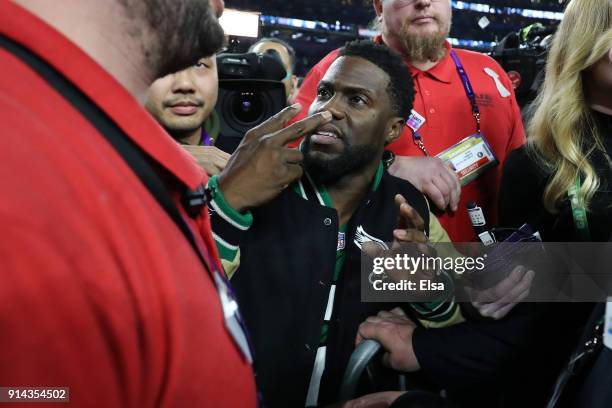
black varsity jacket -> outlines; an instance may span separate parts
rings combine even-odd
[[[321,404],[334,401],[349,357],[353,350],[358,325],[368,317],[395,305],[360,302],[360,242],[371,240],[392,241],[392,231],[396,228],[398,211],[394,202],[395,194],[402,194],[429,226],[429,210],[424,196],[408,182],[390,175],[380,167],[371,189],[348,223],[345,236],[346,254],[340,277],[332,289],[332,283],[339,236],[338,214],[335,209],[325,206],[324,194],[306,175],[272,201],[248,214],[239,214],[225,203],[223,196],[218,194],[211,206],[212,227],[222,259],[226,262],[239,257],[240,265],[231,278],[253,345],[257,383],[268,406],[275,407],[297,407],[306,405],[317,360],[324,359],[324,371],[317,400]],[[326,317],[330,321],[325,351],[322,357],[319,343],[321,327]],[[438,313],[449,315],[456,312],[456,306],[451,300]]]

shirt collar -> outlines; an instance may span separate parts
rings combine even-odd
[[[454,75],[456,69],[450,53],[452,46],[448,40],[443,43],[446,50],[445,56],[433,67],[426,71],[421,71],[413,66],[408,58],[404,57],[404,61],[408,66],[413,77],[418,75],[424,73],[441,82],[450,83]],[[378,44],[385,45],[381,35],[377,35],[373,40]]]
[[[197,166],[193,158],[178,145],[144,109],[128,91],[107,72],[73,43],[53,28],[21,7],[9,1],[0,1],[0,33],[29,49],[62,74],[97,105],[122,129],[127,136],[145,152],[164,167],[186,186],[194,190],[205,178],[205,172]]]
[[[451,44],[445,40],[444,45],[446,49],[446,52],[443,58],[433,67],[426,71],[426,74],[441,82],[450,83],[452,79],[456,73],[456,68],[453,60],[450,54],[452,48]],[[419,71],[417,68],[411,67],[412,70]],[[415,75],[413,72],[413,76]]]
[[[312,189],[320,205],[333,208],[333,203],[328,190],[325,185],[316,184],[309,175],[305,172],[302,178],[292,184],[292,189],[305,200],[309,199],[307,191],[308,190]],[[384,171],[384,167],[382,161],[378,165],[377,170],[371,184],[371,191],[374,192],[378,190]],[[303,186],[308,182],[308,187]]]

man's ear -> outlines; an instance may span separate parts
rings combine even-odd
[[[291,93],[288,97],[287,100],[288,104],[290,104],[294,103],[294,101],[297,95],[298,89],[298,79],[296,75],[291,75],[290,79],[291,83]]]
[[[382,1],[384,0],[373,0],[373,6],[375,10],[377,16],[380,17],[382,13]]]
[[[395,117],[390,119],[387,125],[385,135],[385,145],[387,145],[399,138],[403,130],[405,124],[405,120],[400,117]]]
[[[294,94],[298,89],[298,79],[296,75],[294,74],[292,75],[291,76],[291,81],[292,87]]]

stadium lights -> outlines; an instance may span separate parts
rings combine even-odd
[[[219,18],[219,22],[223,28],[226,35],[257,38],[259,33],[259,27],[260,13],[240,11],[232,9],[225,9],[223,15]]]

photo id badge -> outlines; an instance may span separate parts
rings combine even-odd
[[[603,342],[606,347],[612,350],[612,297],[608,297],[606,307],[605,318],[603,338]]]
[[[409,117],[406,122],[406,125],[414,131],[412,132],[417,132],[422,126],[425,123],[426,119],[415,110],[413,108]]]
[[[214,276],[215,283],[217,287],[224,317],[226,327],[238,347],[241,351],[247,361],[252,364],[253,360],[249,341],[247,337],[246,330],[239,312],[238,304],[228,283],[216,270]]]
[[[477,178],[485,171],[489,168],[495,166],[499,163],[483,134],[477,133],[467,137],[449,148],[440,153],[436,156],[451,166],[459,178],[462,186]]]

